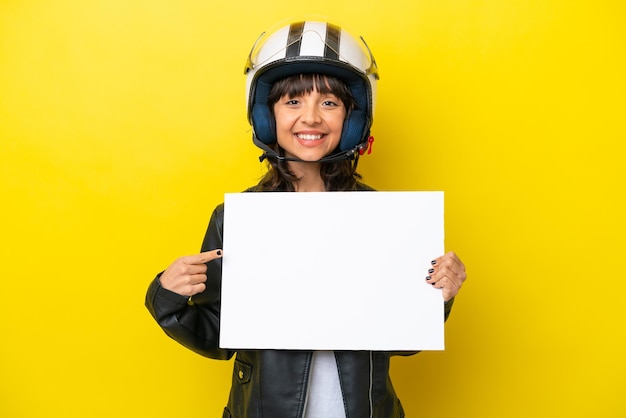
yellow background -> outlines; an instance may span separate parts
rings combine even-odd
[[[245,113],[243,62],[259,32],[280,20],[304,13],[322,14],[366,38],[381,69],[372,155],[362,158],[360,168],[366,182],[382,190],[444,190],[446,194],[446,248],[457,251],[467,265],[469,277],[446,328],[446,351],[393,360],[392,371],[396,388],[410,417],[530,417],[543,416],[626,417],[624,317],[624,164],[626,73],[626,4],[617,0],[409,0],[396,2],[316,1],[314,6],[286,1],[0,0],[0,107],[1,279],[0,417],[220,417],[230,384],[231,363],[206,360],[168,339],[143,308],[144,292],[153,275],[178,256],[198,251],[210,213],[226,192],[235,192],[255,183],[264,170],[252,143]],[[355,221],[367,228],[367,213]],[[363,255],[376,257],[375,247]]]

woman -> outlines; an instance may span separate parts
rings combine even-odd
[[[356,169],[359,155],[369,147],[377,74],[376,64],[366,45],[336,26],[322,22],[297,22],[261,37],[251,52],[246,70],[248,81],[248,115],[253,128],[253,141],[265,151],[261,159],[267,159],[270,165],[267,175],[248,192],[280,191],[308,192],[373,190],[360,182]],[[392,354],[407,355],[412,353],[353,351],[224,350],[219,348],[220,296],[223,219],[223,205],[219,205],[212,215],[200,254],[178,258],[150,284],[146,299],[146,306],[167,334],[190,349],[210,358],[229,359],[236,354],[230,397],[223,417],[247,418],[256,417],[284,418],[403,417],[404,412],[389,378],[389,361]],[[464,265],[453,252],[435,259],[428,268],[427,282],[442,290],[446,319],[454,298],[466,277]]]

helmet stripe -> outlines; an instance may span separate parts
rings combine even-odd
[[[326,42],[324,52],[324,57],[328,59],[339,60],[340,30],[338,26],[331,24],[327,24],[326,38]]]
[[[300,54],[300,50],[302,41],[302,37],[304,26],[304,22],[298,22],[290,25],[289,34],[287,40],[286,58],[298,57]]]

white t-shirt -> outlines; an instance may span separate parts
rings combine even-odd
[[[336,361],[333,351],[314,351],[312,359],[310,379],[304,416],[306,418],[344,418],[346,417]]]

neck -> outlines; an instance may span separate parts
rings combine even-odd
[[[320,173],[321,163],[297,162],[289,162],[290,169],[299,179],[294,185],[297,192],[321,192],[325,191],[325,185]]]

